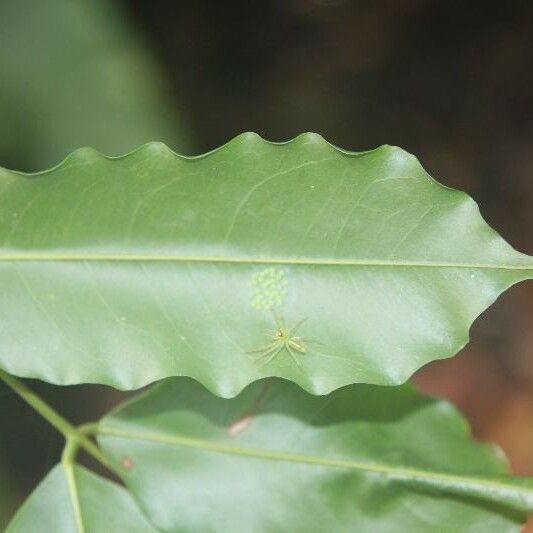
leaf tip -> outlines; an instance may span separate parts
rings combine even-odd
[[[158,141],[154,141],[147,143],[140,148],[149,155],[154,156],[163,156],[167,157],[170,156],[174,156],[175,154],[165,143]]]
[[[100,160],[105,158],[105,156],[92,147],[83,147],[75,150],[66,157],[64,161],[65,164],[73,164],[88,163],[92,162],[96,160]]]
[[[298,144],[310,145],[311,144],[325,144],[323,143],[329,144],[320,134],[312,132],[305,132],[294,138],[294,142]]]
[[[259,144],[262,144],[266,142],[260,135],[254,132],[248,131],[249,132],[244,132],[238,135],[231,141],[227,144],[235,143],[241,145],[250,145],[255,146]]]

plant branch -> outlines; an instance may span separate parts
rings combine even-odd
[[[65,446],[62,455],[61,460],[65,473],[76,526],[76,531],[79,533],[84,533],[85,529],[83,521],[78,487],[74,468],[77,452],[79,448],[79,442],[67,436]]]
[[[33,391],[26,386],[22,381],[0,369],[0,379],[6,383],[10,388],[32,407],[55,428],[64,436],[69,447],[75,443],[116,475],[120,475],[117,468],[103,453],[94,442],[91,441],[86,435],[86,431],[80,431],[49,405]]]

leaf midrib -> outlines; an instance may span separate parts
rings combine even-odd
[[[453,268],[476,269],[533,271],[533,265],[517,265],[480,263],[444,262],[365,259],[339,259],[296,257],[260,257],[226,256],[170,255],[122,254],[102,253],[67,253],[63,254],[29,253],[15,253],[11,254],[0,254],[0,262],[159,262],[253,264],[332,266],[388,267],[437,268]]]
[[[397,480],[422,480],[436,484],[440,481],[449,483],[453,482],[476,487],[516,493],[520,497],[526,494],[533,498],[533,490],[526,487],[517,487],[513,485],[496,481],[445,473],[409,468],[396,467],[384,464],[338,459],[302,454],[236,446],[224,443],[169,434],[132,431],[106,425],[99,425],[98,434],[135,440],[141,440],[165,444],[176,445],[218,453],[259,459],[283,461],[359,471],[384,475]]]

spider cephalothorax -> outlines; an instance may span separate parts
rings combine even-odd
[[[249,352],[259,354],[258,360],[264,360],[263,364],[266,365],[275,359],[283,349],[291,356],[291,357],[298,367],[302,367],[297,354],[305,354],[306,350],[303,337],[293,336],[306,319],[303,319],[290,329],[286,327],[284,320],[280,317],[276,315],[275,320],[277,325],[277,329],[266,334],[272,340],[269,344]]]

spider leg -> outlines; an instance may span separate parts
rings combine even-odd
[[[289,347],[298,352],[302,353],[306,353],[306,349],[302,342],[299,343],[293,338],[287,340],[287,343]]]
[[[269,352],[276,347],[276,343],[270,343],[270,344],[251,350],[247,351],[246,353],[250,354],[254,354],[261,353]]]
[[[267,360],[263,362],[261,366],[265,366],[267,365],[275,359],[283,347],[283,345],[280,345],[270,352],[260,357],[259,359],[261,359],[266,356],[270,355],[270,356]]]
[[[289,330],[289,332],[288,336],[291,337],[292,337],[294,333],[298,330],[303,323],[307,321],[308,317],[305,317],[297,323],[294,327]]]
[[[294,351],[290,346],[288,343],[285,346],[289,354],[299,369],[302,370],[302,366],[298,359],[298,358]]]
[[[319,350],[318,349],[314,349],[309,353],[313,356],[323,357],[332,358],[339,358],[345,360],[349,360],[348,358],[344,357],[340,357],[331,353],[327,353]],[[322,344],[324,347],[324,343],[319,343]]]
[[[304,343],[316,344],[322,346],[326,345],[322,342],[316,339],[309,339],[297,337],[295,337],[296,340],[300,340],[306,342]]]

